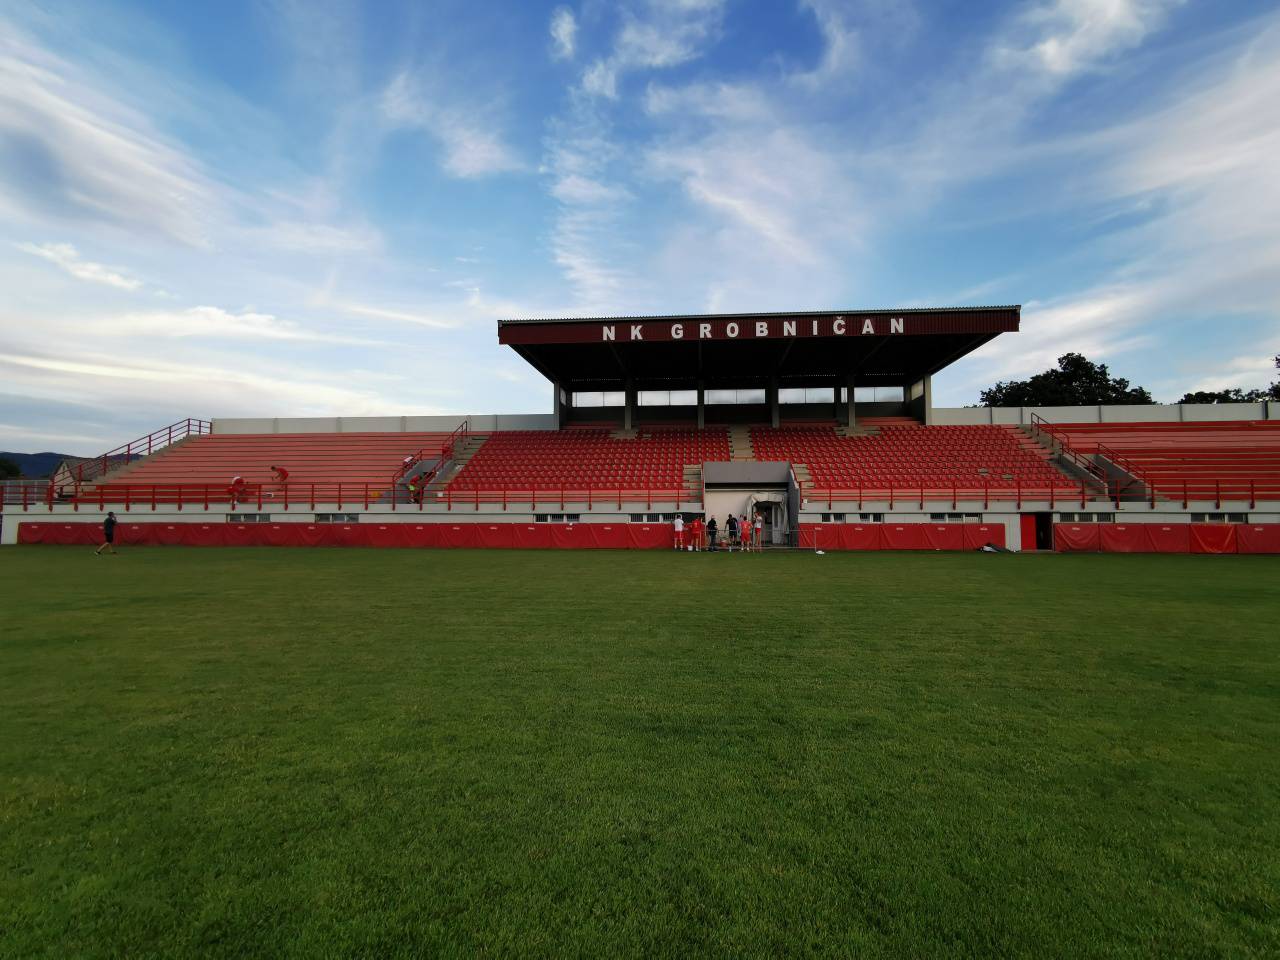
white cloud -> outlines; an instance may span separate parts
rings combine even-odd
[[[573,12],[569,8],[561,6],[554,9],[550,23],[549,30],[552,40],[552,59],[570,59],[574,56],[576,43],[577,25]]]
[[[376,345],[377,341],[362,339],[310,329],[296,322],[281,319],[273,315],[251,311],[235,313],[211,306],[198,306],[178,311],[155,311],[131,313],[95,322],[93,326],[95,333],[113,336],[142,336],[150,338],[210,338],[240,341],[250,340],[287,341],[353,345]]]
[[[217,192],[198,165],[180,149],[163,140],[144,116],[104,93],[100,84],[68,63],[27,42],[12,30],[0,37],[0,138],[8,147],[0,156],[0,199],[35,217],[51,217],[65,222],[91,220],[141,231],[194,246],[208,246],[204,222]]]
[[[1014,31],[996,51],[999,58],[1019,68],[1037,68],[1057,78],[1094,68],[1116,54],[1136,47],[1154,30],[1162,26],[1171,9],[1182,4],[1185,0],[1049,0],[1032,7],[1022,16]]]
[[[496,128],[496,123],[479,110],[441,105],[438,97],[423,90],[420,82],[405,71],[397,74],[383,92],[380,104],[383,117],[394,126],[423,129],[436,139],[443,151],[442,168],[450,175],[458,178],[469,179],[522,170],[525,166]]]
[[[74,246],[67,243],[49,243],[38,245],[31,243],[15,244],[19,250],[44,259],[56,265],[70,275],[83,281],[100,284],[128,291],[136,290],[142,286],[142,282],[119,271],[94,262],[82,259]]]
[[[719,34],[725,7],[725,0],[648,0],[638,15],[624,11],[623,23],[614,40],[611,53],[593,62],[582,74],[582,90],[591,95],[614,100],[618,95],[617,83],[621,76],[632,71],[671,68],[696,59]]]
[[[457,326],[456,322],[432,312],[417,310],[391,309],[378,306],[356,303],[337,301],[332,304],[335,308],[351,314],[377,320],[388,320],[439,329],[447,329]]]

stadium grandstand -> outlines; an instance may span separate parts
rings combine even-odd
[[[108,510],[120,517],[120,543],[379,545],[397,546],[671,547],[674,517],[761,515],[767,547],[822,549],[966,549],[1280,552],[1280,403],[1036,408],[934,408],[931,377],[996,337],[1018,333],[1019,306],[907,310],[509,320],[498,323],[498,338],[550,381],[548,414],[316,419],[186,419],[93,458],[64,462],[48,481],[10,483],[3,497],[2,543],[92,543]]]

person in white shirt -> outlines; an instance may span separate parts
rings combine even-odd
[[[674,549],[678,550],[682,550],[684,545],[684,522],[681,514],[676,514],[673,522],[674,542]]]

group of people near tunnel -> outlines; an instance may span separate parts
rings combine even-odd
[[[722,529],[715,515],[706,521],[700,513],[687,522],[682,514],[676,514],[673,523],[673,545],[676,550],[717,552],[721,549],[731,553],[736,549],[741,552],[761,551],[763,543],[763,517],[759,511],[755,511],[752,516],[729,514]]]

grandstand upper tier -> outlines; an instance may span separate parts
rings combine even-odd
[[[1226,496],[1273,499],[1280,498],[1280,421],[1249,420],[1187,423],[1069,423],[1052,425],[1053,435],[1079,453],[1107,459],[1164,497],[1219,498]]]
[[[700,430],[685,428],[654,428],[641,430],[634,436],[620,436],[608,429],[579,428],[560,432],[534,431],[514,431],[493,433],[449,484],[459,490],[516,488],[535,489],[575,488],[588,489],[652,489],[675,490],[685,487],[685,468],[709,461],[728,460],[730,455],[728,431],[723,427]]]
[[[388,485],[405,458],[424,450],[439,452],[451,435],[446,432],[373,432],[369,433],[227,434],[194,435],[148,457],[111,472],[105,479],[108,484],[153,485],[210,484],[225,486],[233,476],[241,476],[248,485],[274,484],[272,465],[286,468],[290,484],[333,483]]]
[[[793,462],[806,466],[814,489],[847,489],[859,487],[945,488],[953,485],[965,488],[1079,488],[1077,484],[1050,463],[1050,452],[1017,428],[1000,426],[926,426],[896,418],[890,422],[868,421],[879,432],[867,435],[844,436],[831,426],[752,427],[751,438],[756,460]]]

